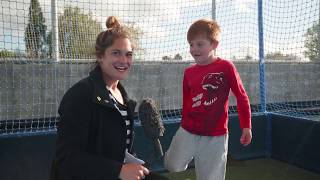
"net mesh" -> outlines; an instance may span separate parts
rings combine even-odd
[[[6,134],[55,130],[58,119],[57,109],[60,101],[66,90],[79,80],[87,75],[95,62],[94,49],[95,39],[98,33],[106,29],[105,24],[106,18],[111,15],[118,16],[122,22],[129,27],[138,46],[135,52],[135,64],[129,77],[124,83],[129,95],[138,102],[147,97],[155,98],[165,122],[180,121],[182,97],[181,92],[183,69],[194,62],[189,54],[189,46],[186,40],[186,33],[191,23],[200,18],[215,18],[220,25],[222,30],[221,41],[216,52],[218,56],[231,60],[235,63],[250,98],[253,112],[261,113],[261,98],[266,98],[266,111],[285,115],[302,117],[308,119],[319,120],[320,89],[319,74],[320,47],[319,0],[302,0],[298,1],[286,0],[257,1],[253,0],[171,0],[153,1],[135,0],[131,1],[81,0],[1,0],[0,5],[0,127],[0,134]],[[261,75],[259,59],[260,44],[261,40],[264,44],[263,53],[265,71]],[[258,2],[262,2],[262,32],[259,33],[259,15]],[[236,100],[230,96],[230,112],[236,112]],[[265,81],[260,81],[259,75],[265,76]],[[265,93],[260,88],[265,88]]]

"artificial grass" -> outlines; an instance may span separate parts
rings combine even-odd
[[[252,160],[233,160],[228,162],[227,165],[226,180],[320,180],[320,174],[302,169],[284,162],[279,161],[272,159],[254,159]],[[164,173],[165,176],[172,180],[196,180],[196,177],[194,169],[189,169],[185,171],[177,173]]]

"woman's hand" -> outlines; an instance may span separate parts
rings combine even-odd
[[[136,164],[130,163],[128,164],[124,164],[121,169],[119,177],[122,180],[140,180],[145,178],[145,176],[149,174],[149,170],[143,166],[139,164]]]

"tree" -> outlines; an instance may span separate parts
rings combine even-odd
[[[11,51],[5,50],[1,50],[0,53],[0,58],[9,58],[16,57],[16,53]]]
[[[306,39],[305,43],[305,47],[308,49],[305,51],[304,50],[304,55],[310,59],[311,60],[320,60],[320,22],[315,24],[310,28],[308,29],[306,34],[305,35]]]
[[[25,39],[26,49],[28,56],[38,58],[44,55],[45,54],[46,38],[46,30],[47,28],[45,24],[45,19],[41,10],[40,4],[39,4],[38,0],[31,0],[30,4],[28,18],[29,16],[27,27],[26,25],[25,32]]]
[[[166,55],[162,57],[162,60],[166,61],[175,60],[182,60],[183,59],[181,55],[179,53],[175,55],[173,59],[172,57]]]
[[[92,17],[91,13],[87,14],[83,13],[78,7],[65,7],[63,14],[59,15],[58,20],[59,42],[59,50],[61,58],[72,59],[88,59],[95,58],[95,45],[96,39],[98,34],[103,31],[101,23],[96,20]],[[142,30],[135,27],[131,23],[131,25],[126,26],[130,32],[134,41],[138,41],[142,34]],[[48,46],[47,45],[48,56],[52,57],[52,32],[48,32],[47,38]],[[141,53],[143,50],[137,45],[135,51],[136,55],[137,51]]]
[[[277,51],[278,52],[274,52],[268,53],[266,54],[265,59],[272,60],[283,60],[284,58],[284,56],[281,52]]]
[[[163,55],[162,60],[168,61],[166,60],[171,60],[172,58],[168,56],[164,56]]]
[[[254,58],[252,56],[248,55],[246,55],[245,58],[245,60],[252,60]]]
[[[127,21],[126,26],[131,35],[132,40],[134,41],[135,47],[134,52],[134,56],[135,60],[139,60],[143,59],[143,55],[145,54],[145,50],[140,46],[140,41],[139,43],[140,38],[143,34],[143,33],[142,29],[136,26],[134,22],[128,22]]]
[[[183,59],[181,55],[179,53],[175,55],[174,58],[176,60],[182,60]]]
[[[78,7],[68,7],[64,9],[64,13],[58,17],[59,39],[59,46],[60,56],[63,58],[70,58],[74,59],[79,58],[90,58],[94,57],[94,53],[95,51],[94,47],[97,35],[102,31],[102,27],[101,27],[100,23],[93,19],[91,14],[86,14],[82,13]]]
[[[292,54],[283,54],[282,52],[278,51],[277,52],[273,52],[266,54],[265,59],[274,60],[295,60],[299,59],[298,57]]]

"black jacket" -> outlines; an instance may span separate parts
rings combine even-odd
[[[87,78],[81,80],[69,89],[64,96],[62,100],[58,111],[60,116],[60,120],[58,124],[57,136],[56,153],[55,159],[53,164],[51,176],[56,180],[117,180],[124,160],[126,144],[126,138],[125,123],[121,115],[110,100],[104,81],[103,81],[100,68],[95,68]],[[128,109],[128,113],[132,132],[133,126],[133,115],[136,102],[130,100],[120,82],[118,85]]]

